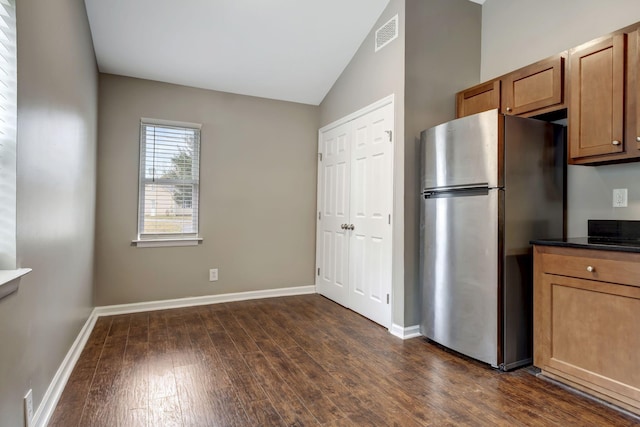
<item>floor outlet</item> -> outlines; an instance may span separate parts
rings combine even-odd
[[[624,189],[614,189],[613,192],[613,207],[627,207],[628,205],[628,201],[627,190],[626,188]]]
[[[31,427],[33,418],[33,408],[32,389],[30,389],[27,393],[24,398],[24,409],[25,423],[25,427]]]
[[[213,282],[218,280],[218,269],[210,269],[209,272],[209,281]]]

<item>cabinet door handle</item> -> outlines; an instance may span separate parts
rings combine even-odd
[[[637,142],[640,142],[640,136],[637,136],[636,139]]]
[[[506,111],[508,112],[512,112],[512,108],[510,107],[506,107]]]
[[[621,142],[617,140],[613,140],[615,141],[612,141],[612,145],[617,146],[621,144]]]
[[[594,267],[590,265],[588,266],[587,266],[586,270],[589,272],[594,272],[596,271],[595,267]]]

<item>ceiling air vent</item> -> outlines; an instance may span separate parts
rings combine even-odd
[[[375,33],[375,52],[381,49],[392,41],[398,37],[398,15],[396,15],[378,29]]]

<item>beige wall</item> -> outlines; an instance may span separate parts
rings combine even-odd
[[[482,44],[481,77],[482,81],[501,75],[613,31],[640,20],[640,3],[636,0],[561,0],[486,0],[482,9]]]
[[[395,135],[404,135],[404,72],[405,0],[391,0],[350,62],[320,105],[320,127],[329,124],[391,94],[395,94]],[[393,249],[392,320],[395,324],[404,325],[404,282],[403,261],[404,213],[404,141],[396,136],[394,150],[394,198]],[[374,53],[374,34],[377,29],[398,13],[399,20],[399,37],[380,50]]]
[[[419,286],[418,282],[419,218],[418,175],[419,171],[418,138],[421,130],[454,118],[455,112],[454,92],[478,82],[479,76],[481,6],[466,0],[391,0],[356,54],[320,106],[321,125],[326,125],[391,93],[395,94],[395,135],[402,135],[395,140],[394,177],[393,304],[393,323],[402,326],[416,325],[419,321]],[[378,53],[374,53],[374,31],[396,14],[399,15],[399,37]],[[455,26],[455,37],[451,36]]]
[[[391,94],[395,94],[396,110],[396,126],[398,126],[404,100],[404,47],[405,27],[404,22],[405,0],[391,0],[378,19],[345,69],[320,104],[320,126],[326,125],[350,114]],[[399,20],[398,37],[378,52],[374,52],[374,36],[377,29],[397,14]]]
[[[106,74],[100,74],[98,172],[96,236],[95,302],[97,306],[309,285],[314,285],[315,221],[318,107],[212,91]],[[201,123],[200,234],[204,239],[201,245],[191,247],[139,248],[130,245],[137,232],[138,163],[139,159],[139,122],[142,117]],[[219,268],[219,282],[208,282],[209,268]]]
[[[405,92],[405,151],[404,155],[405,193],[404,273],[405,291],[405,325],[414,325],[420,322],[419,261],[419,235],[420,189],[419,176],[420,160],[419,137],[420,131],[455,118],[455,93],[478,82],[480,70],[481,5],[466,0],[406,0]]]
[[[21,279],[19,291],[0,302],[0,426],[14,427],[23,425],[23,397],[29,388],[33,388],[34,410],[39,405],[47,388],[89,314],[92,307],[92,274],[94,223],[97,104],[97,71],[84,4],[81,0],[19,0],[17,4],[18,70],[17,235],[18,266],[33,268],[33,272]]]
[[[636,0],[616,0],[603,2],[598,0],[564,0],[560,2],[552,0],[487,0],[483,7],[482,48],[482,59],[481,78],[485,80],[505,73],[595,38],[640,20],[640,3]],[[568,173],[568,236],[586,236],[588,219],[640,219],[640,168],[636,162],[632,164],[591,167],[583,166],[570,166]],[[629,208],[612,208],[612,192],[613,188],[628,188]]]

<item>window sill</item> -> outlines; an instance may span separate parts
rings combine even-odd
[[[159,239],[137,240],[133,240],[132,243],[135,246],[144,248],[145,247],[172,247],[195,246],[199,244],[204,240],[201,238],[184,238],[182,239]]]
[[[14,292],[18,289],[18,284],[17,279],[31,272],[33,270],[29,268],[20,268],[22,269],[10,270],[0,270],[0,299],[4,298]]]

